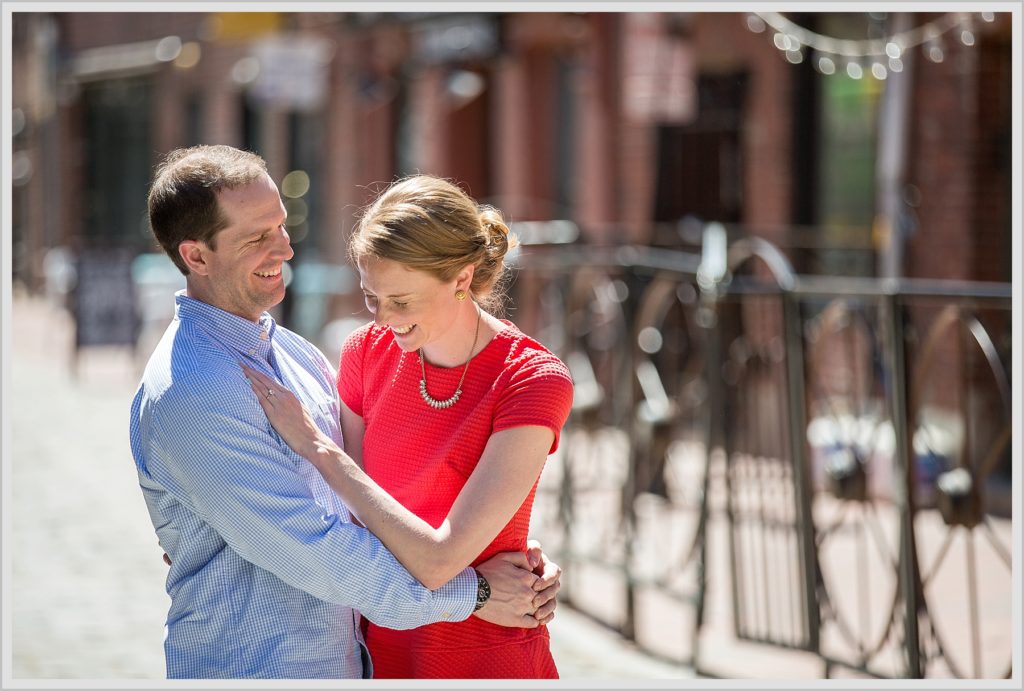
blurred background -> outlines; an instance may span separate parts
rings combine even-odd
[[[577,392],[561,448],[545,468],[534,513],[534,534],[565,570],[562,610],[551,631],[563,677],[1010,677],[1018,602],[1012,596],[1013,433],[1011,428],[1012,48],[1020,18],[1008,12],[675,13],[191,12],[46,13],[13,11],[11,39],[12,491],[12,671],[14,678],[162,678],[163,567],[127,445],[127,408],[141,368],[173,313],[173,293],[185,280],[155,245],[144,203],[155,164],[176,146],[223,143],[259,152],[282,190],[295,256],[287,268],[288,295],[273,315],[335,359],[344,336],[369,318],[344,250],[357,213],[388,181],[416,171],[448,177],[505,214],[519,238],[505,314],[560,355],[572,370]]]

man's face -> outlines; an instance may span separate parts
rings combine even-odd
[[[203,261],[195,281],[190,282],[190,295],[238,316],[254,321],[265,311],[280,303],[285,294],[281,265],[294,256],[289,237],[284,225],[286,213],[276,185],[267,175],[241,188],[220,190],[217,195],[221,213],[227,221],[227,226],[216,235],[216,251],[203,243],[196,243],[202,254]]]

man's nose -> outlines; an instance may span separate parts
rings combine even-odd
[[[286,229],[282,227],[275,251],[286,261],[291,259],[294,255],[294,251],[290,243],[290,236]]]

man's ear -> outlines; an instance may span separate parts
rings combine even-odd
[[[208,266],[206,260],[206,252],[208,248],[203,242],[195,240],[184,240],[179,244],[178,251],[181,258],[192,274],[193,273],[205,276],[208,272]]]

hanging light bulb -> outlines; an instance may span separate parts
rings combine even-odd
[[[877,79],[886,79],[890,73],[904,71],[904,53],[919,46],[927,59],[937,63],[945,59],[945,40],[955,40],[966,46],[975,46],[978,40],[974,27],[979,21],[992,22],[997,18],[994,12],[967,13],[959,12],[947,12],[913,29],[886,35],[881,23],[886,12],[867,13],[874,22],[869,22],[867,38],[859,40],[840,39],[822,35],[805,29],[778,12],[752,12],[745,15],[748,28],[757,33],[772,30],[772,41],[790,63],[797,64],[804,60],[804,47],[813,52],[808,57],[815,69],[822,74],[835,74],[843,68],[851,79],[862,79],[868,72]]]

